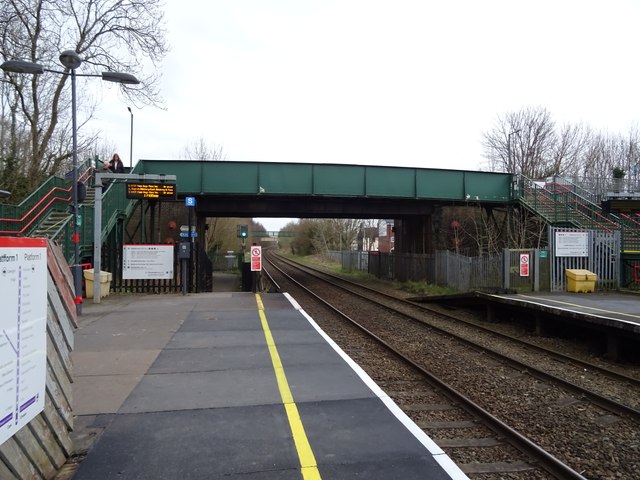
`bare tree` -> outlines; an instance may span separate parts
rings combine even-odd
[[[143,65],[157,66],[167,52],[161,0],[0,0],[0,52],[3,60],[19,59],[41,64],[48,69],[61,72],[62,75],[48,74],[40,75],[6,74],[5,79],[11,88],[4,91],[5,98],[19,113],[18,123],[28,131],[28,144],[23,146],[18,153],[30,186],[34,188],[46,175],[57,173],[71,154],[68,122],[70,117],[70,95],[66,86],[69,72],[58,63],[59,52],[69,49],[78,53],[83,59],[80,74],[99,74],[103,71],[120,71],[133,74],[142,81],[139,87],[121,86],[121,92],[129,102],[137,105],[148,104],[158,105],[162,102],[158,92],[159,78],[156,72],[146,76],[142,70]],[[92,108],[83,113],[89,118]],[[80,126],[87,120],[79,119]]]
[[[498,118],[496,127],[491,131],[484,134],[483,144],[486,157],[492,170],[521,174],[531,178],[539,178],[552,174],[558,163],[562,163],[562,159],[553,158],[557,142],[554,122],[546,109],[530,107],[516,112],[512,112]]]
[[[222,146],[214,144],[208,144],[204,138],[200,137],[190,145],[186,147],[179,156],[179,158],[189,160],[203,160],[215,161],[226,160],[226,155],[223,150]]]
[[[596,180],[599,184],[603,184],[612,177],[614,168],[630,174],[636,181],[639,173],[638,168],[640,164],[640,138],[637,129],[631,129],[627,136],[603,134],[593,134],[586,146],[580,169],[582,175]]]
[[[586,149],[593,135],[590,129],[581,124],[575,125],[565,124],[557,134],[557,139],[552,153],[550,169],[548,175],[562,175],[569,176],[576,175],[579,170],[585,154]]]

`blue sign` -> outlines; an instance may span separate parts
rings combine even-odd
[[[185,197],[185,205],[188,207],[194,207],[196,206],[196,202],[195,197],[193,197],[187,196],[189,197]]]
[[[189,233],[185,231],[186,232],[180,232],[180,237],[182,237],[186,238],[190,235],[187,234]],[[197,233],[196,231],[192,231],[191,233],[191,237],[193,238],[197,237]]]

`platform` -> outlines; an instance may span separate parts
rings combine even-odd
[[[517,305],[578,319],[589,324],[616,329],[626,333],[640,334],[640,297],[636,294],[629,294],[609,292],[583,293],[565,293],[561,292],[551,293],[534,292],[527,294],[480,294],[480,296],[486,295],[494,301],[506,304]]]
[[[386,396],[374,382],[335,345],[288,295],[217,292],[193,295],[111,296],[99,305],[86,304],[76,338],[74,400],[77,446],[89,450],[74,476],[75,480],[126,479],[319,479],[460,479],[467,478],[449,458]]]

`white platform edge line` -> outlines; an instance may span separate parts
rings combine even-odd
[[[605,320],[609,320],[627,324],[630,325],[638,325],[638,322],[631,321],[589,312],[582,311],[569,308],[565,308],[540,302],[527,300],[522,298],[523,297],[518,297],[521,302],[545,307],[569,312],[574,313],[581,315],[585,315]],[[511,300],[515,297],[510,297],[498,295],[493,294],[494,297],[503,299],[507,300]],[[589,309],[593,307],[585,306],[582,308]],[[624,315],[624,312],[620,312],[618,313]],[[610,312],[613,313],[617,313],[619,312]]]
[[[437,462],[453,480],[467,480],[469,479],[438,445],[403,412],[398,406],[375,382],[365,371],[342,350],[319,326],[313,319],[297,302],[290,294],[284,292],[283,295],[287,298],[294,308],[302,314],[309,322],[313,327],[325,340],[343,359],[380,400],[384,403],[391,412],[414,436],[429,452]]]

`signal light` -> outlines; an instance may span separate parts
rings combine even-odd
[[[248,236],[248,226],[246,225],[240,225],[240,237],[243,238],[247,238]]]

